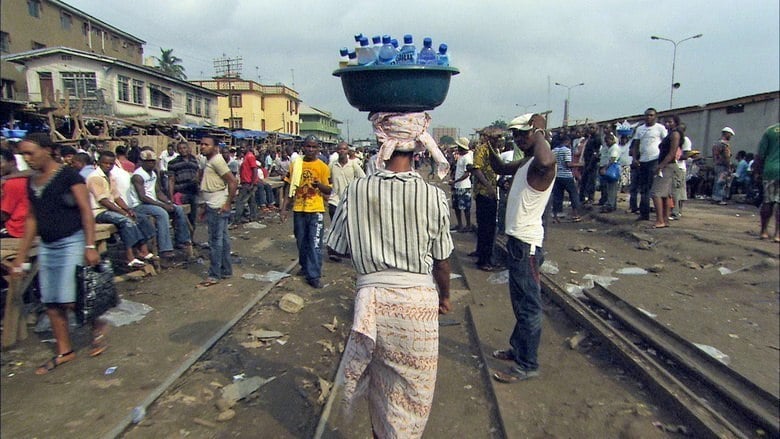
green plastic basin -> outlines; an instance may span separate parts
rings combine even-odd
[[[443,103],[448,91],[451,77],[459,73],[458,69],[453,67],[414,65],[392,65],[390,66],[356,66],[339,69],[333,72],[334,76],[340,77],[346,98],[351,105],[361,111],[378,112],[415,112],[431,110]]]

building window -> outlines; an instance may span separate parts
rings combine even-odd
[[[5,79],[1,79],[0,82],[0,98],[6,99],[10,100],[14,98],[14,81]]]
[[[243,118],[237,117],[236,117],[229,119],[230,121],[230,129],[242,129],[243,127]]]
[[[87,36],[89,32],[90,28],[90,23],[88,22],[84,22],[82,26],[82,32],[84,36]]]
[[[111,38],[111,42],[112,48],[114,51],[118,51],[119,50],[120,40],[118,36],[112,35]]]
[[[193,108],[194,102],[194,95],[188,93],[187,95],[186,93],[186,113],[193,114],[194,112]]]
[[[132,102],[135,104],[144,105],[144,81],[134,80],[132,82]]]
[[[131,98],[130,95],[130,88],[131,80],[129,77],[118,75],[117,94],[117,100],[124,102],[129,102]]]
[[[29,15],[36,18],[40,18],[41,10],[41,4],[40,0],[27,0],[28,10]]]
[[[171,110],[172,106],[171,89],[169,88],[159,86],[154,84],[149,84],[150,98],[150,106],[153,107],[167,110]]]
[[[263,96],[261,96],[261,110],[264,111],[265,111],[265,97]]]
[[[5,53],[11,52],[10,51],[10,35],[9,33],[0,31],[0,52]]]
[[[63,83],[63,89],[68,92],[71,98],[79,98],[94,99],[96,96],[96,77],[94,72],[62,72],[61,75]]]
[[[195,97],[194,108],[194,113],[199,116],[202,116],[202,102],[203,100],[201,96],[197,96]]]
[[[207,118],[211,117],[211,100],[209,99],[205,99],[204,102],[204,116]]]
[[[230,107],[233,108],[241,108],[242,106],[242,95],[240,94],[231,94],[230,97]]]
[[[261,119],[261,130],[264,131],[266,130],[266,121],[265,119]]]
[[[33,40],[31,46],[32,50],[36,50],[45,48],[46,46],[45,44],[34,41]]]
[[[60,20],[61,18],[61,26],[63,30],[67,30],[68,31],[72,28],[72,24],[73,20],[71,15],[66,13],[61,13]]]

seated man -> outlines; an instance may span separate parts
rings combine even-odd
[[[87,178],[86,183],[90,195],[93,213],[95,217],[96,223],[108,223],[116,226],[126,249],[127,266],[132,269],[141,268],[155,257],[150,253],[146,243],[155,233],[154,228],[146,216],[136,214],[124,201],[121,197],[118,190],[116,180],[111,174],[111,170],[114,166],[116,158],[114,153],[110,151],[101,151],[97,168]]]
[[[24,235],[25,221],[29,207],[27,193],[27,173],[20,173],[17,168],[15,156],[10,149],[2,149],[0,159],[0,174],[2,177],[2,184],[0,192],[0,221],[2,228],[0,231],[2,237],[20,238]]]
[[[187,251],[188,256],[192,256],[192,248],[189,222],[183,211],[182,207],[172,203],[161,189],[157,171],[155,170],[156,162],[156,156],[153,150],[144,148],[140,155],[141,166],[132,174],[131,181],[134,191],[129,191],[130,202],[127,204],[137,213],[155,217],[157,233],[157,242],[161,256],[168,258],[174,257],[173,248],[174,248],[169,229],[170,219],[173,217],[176,246]]]

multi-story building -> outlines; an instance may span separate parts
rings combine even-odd
[[[300,131],[300,120],[299,116],[300,98],[296,91],[282,84],[272,85],[263,85],[251,80],[247,80],[236,77],[220,77],[208,80],[194,80],[189,82],[202,87],[220,92],[225,95],[218,99],[217,110],[217,119],[219,124],[234,129],[244,129],[275,132],[294,135],[298,135]]]
[[[3,0],[0,4],[0,55],[7,55],[50,47],[68,47],[82,51],[111,57],[132,64],[142,65],[144,41],[61,1],[55,0]],[[1,61],[0,66],[0,77],[2,81],[2,93],[0,97],[6,101],[19,101],[23,102],[28,100],[25,73],[19,71],[6,61]]]
[[[215,106],[220,93],[167,75],[154,68],[135,64],[103,55],[62,47],[40,49],[6,56],[2,60],[18,65],[25,76],[29,103],[42,109],[68,106],[83,115],[99,117],[107,116],[142,122],[164,122],[182,124],[217,125]]]
[[[458,128],[448,127],[433,127],[432,130],[432,136],[438,144],[443,137],[447,136],[453,139],[457,139],[459,136],[459,132]]]
[[[340,140],[341,135],[341,131],[338,125],[343,122],[334,118],[332,113],[313,107],[301,103],[300,112],[300,136],[316,135],[322,142],[334,144]]]

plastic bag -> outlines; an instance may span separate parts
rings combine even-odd
[[[76,317],[80,324],[91,322],[98,318],[111,308],[115,307],[119,302],[119,297],[114,282],[114,273],[110,261],[104,260],[94,267],[90,266],[77,266],[77,287],[76,310]]]

